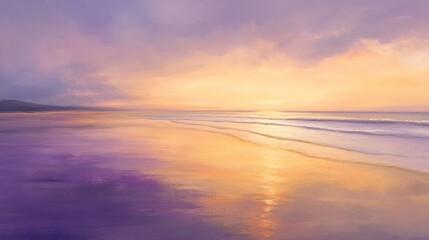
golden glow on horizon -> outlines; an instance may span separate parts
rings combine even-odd
[[[266,42],[256,42],[247,46],[236,47],[222,55],[213,56],[207,53],[195,53],[171,63],[169,67],[157,73],[129,74],[128,81],[119,83],[125,86],[127,94],[132,96],[129,101],[118,101],[108,104],[114,106],[131,106],[137,108],[181,109],[185,110],[202,109],[308,110],[373,109],[395,107],[420,107],[429,101],[427,90],[429,86],[429,42],[421,40],[404,40],[384,44],[374,40],[363,40],[345,53],[310,63],[295,60],[277,52],[275,46]]]

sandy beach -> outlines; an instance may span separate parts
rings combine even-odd
[[[123,113],[33,113],[30,121],[27,114],[2,114],[0,149],[1,165],[0,230],[2,239],[135,239],[143,234],[164,239],[426,239],[429,233],[426,220],[429,215],[429,175],[400,168],[311,157],[247,139],[232,133],[218,132],[194,126],[187,126],[165,121],[147,120]]]

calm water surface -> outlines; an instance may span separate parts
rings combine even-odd
[[[108,239],[117,240],[140,239],[388,239],[429,239],[429,174],[429,115],[425,113],[311,113],[265,112],[66,112],[62,113],[0,113],[0,239]]]

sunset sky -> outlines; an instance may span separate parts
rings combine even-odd
[[[0,99],[15,99],[47,104],[104,106],[145,109],[176,109],[185,110],[210,109],[279,110],[429,110],[429,1],[415,0],[206,0],[0,0]]]

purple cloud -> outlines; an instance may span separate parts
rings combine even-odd
[[[10,98],[26,98],[30,100],[43,99],[47,102],[62,101],[71,103],[84,101],[77,92],[92,92],[91,101],[102,100],[109,96],[124,97],[118,90],[109,85],[110,76],[94,77],[101,74],[108,69],[120,73],[131,71],[154,71],[160,69],[179,58],[195,51],[200,51],[215,54],[223,54],[234,46],[245,44],[252,40],[259,39],[273,43],[279,52],[302,61],[315,61],[344,52],[362,39],[369,38],[387,42],[400,38],[409,37],[427,38],[429,33],[427,25],[429,2],[416,0],[406,1],[394,0],[390,1],[348,0],[273,1],[241,0],[234,1],[184,0],[176,1],[156,0],[138,1],[134,0],[118,1],[111,0],[41,1],[17,0],[0,2],[0,81],[1,87],[0,96]],[[75,67],[91,69],[91,74],[84,74]],[[25,75],[29,70],[32,76],[27,79]],[[36,89],[31,93],[25,89]]]

